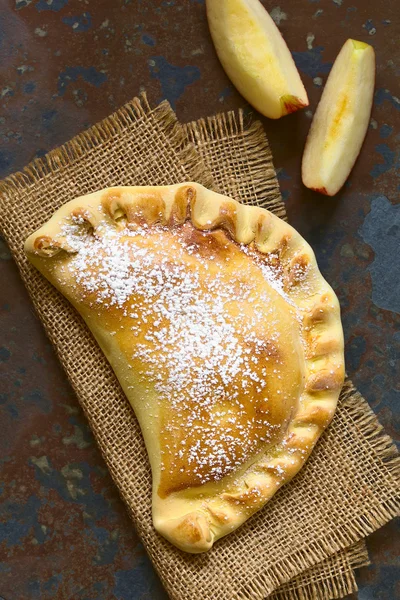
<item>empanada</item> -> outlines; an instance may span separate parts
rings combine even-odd
[[[261,507],[298,472],[333,415],[344,376],[343,337],[337,298],[319,272],[312,249],[292,227],[264,209],[241,204],[192,182],[164,187],[115,187],[75,199],[60,208],[44,226],[28,238],[25,247],[29,259],[80,312],[107,357],[139,420],[152,468],[153,486],[153,519],[155,528],[180,549],[194,553],[209,550],[215,541],[235,529]]]

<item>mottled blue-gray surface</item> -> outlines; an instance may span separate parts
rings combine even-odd
[[[360,231],[363,240],[373,248],[375,254],[374,258],[367,271],[370,273],[372,282],[372,301],[378,307],[400,314],[400,295],[397,283],[400,279],[400,205],[393,205],[384,195],[372,200],[371,210],[365,219]]]
[[[383,0],[283,0],[265,3],[291,48],[310,97],[310,108],[276,122],[262,119],[271,144],[290,221],[314,247],[321,269],[340,297],[345,332],[347,371],[393,438],[399,442],[400,270],[399,250],[400,20],[397,3]],[[0,407],[2,428],[0,441],[0,596],[7,600],[53,599],[106,600],[159,600],[167,598],[134,531],[99,453],[85,419],[33,310],[5,244],[0,242]],[[104,117],[145,88],[153,105],[163,98],[170,100],[182,122],[247,105],[230,83],[217,60],[208,31],[204,0],[0,0],[0,178],[18,169]],[[333,61],[348,36],[373,44],[377,54],[377,77],[373,113],[363,151],[344,189],[332,200],[304,189],[300,176],[301,155],[311,119]],[[368,543],[373,565],[359,573],[360,600],[400,598],[399,523],[391,523],[371,536]]]

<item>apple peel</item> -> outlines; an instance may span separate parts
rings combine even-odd
[[[276,119],[308,106],[308,97],[292,56],[277,26],[259,0],[206,0],[207,16],[211,35],[220,61],[229,78],[238,90],[251,105],[262,114],[272,119]]]
[[[305,186],[328,196],[333,196],[341,189],[349,175],[359,154],[369,126],[375,83],[375,56],[374,49],[366,43],[349,39],[343,46],[331,70],[311,125],[302,160],[302,179]]]

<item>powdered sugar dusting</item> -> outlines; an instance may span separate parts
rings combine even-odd
[[[83,232],[79,222],[63,227],[62,235],[75,253],[66,268],[76,281],[80,294],[93,308],[119,312],[124,333],[129,328],[132,340],[130,360],[138,369],[144,383],[150,381],[168,410],[161,410],[163,443],[162,448],[163,468],[170,477],[174,473],[176,489],[189,479],[195,484],[220,479],[279,434],[281,423],[270,411],[269,398],[271,391],[282,395],[282,402],[291,401],[285,389],[280,350],[282,343],[279,324],[279,318],[268,286],[260,287],[252,283],[252,271],[226,274],[238,248],[232,241],[216,244],[210,233],[196,232],[190,224],[170,230],[162,227],[130,226],[121,231],[108,227],[96,236]],[[283,296],[283,283],[276,271],[264,261],[259,268],[271,288]],[[253,251],[244,246],[240,248],[250,257]],[[254,261],[249,260],[249,269],[256,269]]]

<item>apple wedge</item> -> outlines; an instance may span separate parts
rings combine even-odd
[[[262,114],[274,120],[308,106],[308,97],[290,52],[279,30],[270,16],[258,0],[206,0],[207,14],[210,31],[220,61],[230,80],[249,103]]]
[[[375,56],[374,49],[366,43],[348,39],[342,48],[332,68],[311,125],[302,160],[302,178],[304,186],[330,196],[335,195],[344,184],[350,173],[362,146],[369,124],[373,98],[375,79]]]

